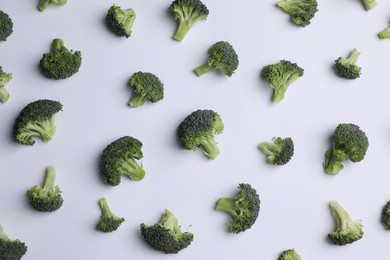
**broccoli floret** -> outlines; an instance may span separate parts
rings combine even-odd
[[[9,239],[9,238],[5,233],[3,228],[0,224],[0,260],[20,260],[26,253],[28,248],[27,247],[23,242],[18,239],[14,240]]]
[[[275,103],[280,101],[284,99],[285,93],[289,85],[299,78],[303,76],[304,70],[295,63],[286,60],[282,60],[277,63],[264,66],[261,72],[261,77],[268,81],[268,86],[275,91],[272,98],[272,102]]]
[[[344,57],[340,57],[336,60],[335,61],[335,65],[334,67],[337,74],[342,77],[348,79],[355,79],[360,77],[361,71],[361,67],[357,66],[356,63],[358,58],[360,54],[356,49],[353,49],[353,50],[348,58],[346,60]]]
[[[336,129],[333,136],[333,144],[331,148],[326,152],[325,159],[323,166],[325,171],[330,174],[338,174],[344,167],[342,163],[345,159],[349,158],[353,162],[359,162],[363,160],[369,145],[368,139],[366,135],[357,125],[353,124],[339,124]]]
[[[104,150],[100,161],[100,165],[101,171],[104,181],[108,184],[112,186],[117,186],[121,181],[121,175],[127,175],[130,179],[138,181],[142,180],[144,178],[145,174],[142,164],[140,165],[134,160],[143,158],[142,150],[142,142],[135,138],[129,136],[125,136],[116,140],[107,146]]]
[[[252,188],[250,184],[239,184],[239,194],[232,198],[220,198],[217,203],[216,210],[223,211],[231,215],[230,220],[228,224],[228,232],[237,234],[244,231],[252,227],[258,217],[260,208],[260,200],[259,196],[254,188]]]
[[[296,250],[292,249],[288,249],[288,250],[283,251],[279,257],[278,260],[301,260],[301,258],[299,254],[298,254]]]
[[[206,19],[209,13],[207,6],[198,0],[176,0],[172,2],[172,3],[169,9],[170,14],[178,21],[178,26],[173,38],[178,41],[182,41],[193,24],[200,20]]]
[[[366,10],[368,11],[375,7],[377,4],[376,0],[363,0],[364,5]]]
[[[104,197],[99,200],[99,204],[101,208],[102,214],[98,223],[96,227],[98,231],[107,232],[112,232],[118,229],[119,227],[125,220],[123,217],[119,217],[114,214],[110,209],[105,197],[104,199]]]
[[[332,216],[333,216],[336,222],[336,230],[328,234],[328,238],[333,244],[342,246],[348,244],[352,243],[362,238],[364,233],[363,230],[363,226],[360,221],[356,221],[352,220],[350,216],[346,210],[336,201],[332,201],[329,205],[331,209]]]
[[[13,33],[13,22],[11,18],[10,18],[8,14],[0,10],[0,41],[6,41],[9,36]]]
[[[49,142],[52,138],[56,131],[56,127],[54,119],[56,113],[62,110],[62,105],[60,102],[51,100],[39,100],[30,103],[24,107],[17,118],[16,118],[13,130],[13,136],[18,143],[28,145],[32,145],[36,142],[32,138],[36,136],[41,138],[45,142]]]
[[[211,110],[196,110],[186,117],[183,121],[179,126],[178,131],[178,136],[182,145],[186,149],[191,150],[195,150],[199,147],[202,147],[206,156],[210,159],[215,159],[219,154],[219,149],[214,139],[214,135],[222,133],[224,129],[224,125],[221,118],[218,113]]]
[[[390,229],[390,201],[388,202],[387,202],[383,208],[382,212],[381,219],[383,223],[387,229]]]
[[[80,51],[70,51],[65,47],[62,39],[54,39],[52,43],[51,50],[49,53],[45,53],[40,61],[40,67],[42,72],[46,77],[57,80],[67,78],[78,72],[81,65],[82,59]]]
[[[34,186],[28,190],[27,195],[28,199],[30,203],[33,208],[39,211],[48,212],[53,212],[57,210],[61,207],[63,203],[63,199],[61,195],[61,191],[58,186],[55,186],[56,170],[52,165],[47,168],[43,186]]]
[[[290,15],[293,22],[298,25],[304,27],[310,24],[312,19],[317,11],[318,11],[317,6],[317,1],[315,0],[282,0],[277,3],[278,8],[279,7],[285,12]]]
[[[125,37],[128,38],[131,36],[133,24],[136,18],[136,14],[134,10],[132,9],[123,10],[118,6],[112,5],[108,11],[106,18],[106,23],[110,30],[117,35],[121,37]]]
[[[233,47],[228,42],[220,41],[211,46],[208,51],[208,55],[209,55],[207,63],[198,67],[193,71],[199,76],[200,76],[209,72],[212,70],[217,69],[221,71],[225,75],[229,77],[233,75],[239,64],[238,56]]]
[[[47,9],[50,5],[55,5],[62,6],[66,4],[67,2],[67,0],[40,0],[38,6],[38,10],[42,12],[43,11]]]
[[[12,75],[11,73],[7,73],[3,71],[1,65],[0,68],[0,102],[5,103],[8,101],[9,97],[10,96],[8,91],[5,87],[6,84],[12,79]]]
[[[274,143],[264,142],[260,143],[258,147],[267,155],[267,161],[272,164],[275,165],[283,165],[289,162],[290,160],[294,154],[294,144],[291,138],[285,138],[283,139],[279,137],[274,139]]]
[[[131,88],[133,88],[133,94],[131,98],[128,103],[129,106],[134,107],[138,107],[143,105],[148,98],[152,102],[156,102],[162,100],[164,97],[164,84],[160,81],[158,77],[151,73],[143,72],[135,72],[129,80],[128,85]]]
[[[165,209],[164,213],[159,223],[151,226],[147,225],[146,226],[143,222],[140,226],[140,230],[143,237],[146,242],[153,248],[167,254],[175,254],[182,250],[190,245],[193,240],[194,234],[187,232],[182,232],[177,219],[169,210]]]

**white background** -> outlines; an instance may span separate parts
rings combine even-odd
[[[319,1],[319,11],[308,27],[302,28],[291,23],[288,15],[275,7],[275,0],[247,1],[226,0],[204,1],[210,11],[208,19],[194,25],[182,43],[171,40],[177,25],[167,12],[171,0],[130,1],[116,0],[114,4],[136,10],[137,16],[131,38],[119,38],[107,30],[104,21],[106,13],[114,1],[72,0],[64,7],[51,7],[42,13],[36,10],[37,0],[1,0],[0,7],[14,20],[14,34],[5,42],[0,42],[0,64],[6,72],[12,72],[14,78],[7,86],[11,96],[8,103],[0,105],[0,221],[11,238],[19,238],[28,245],[28,252],[23,259],[85,260],[136,259],[276,259],[283,249],[295,248],[304,259],[367,259],[388,260],[390,234],[380,222],[381,209],[390,198],[389,181],[390,135],[389,96],[390,40],[379,40],[376,34],[389,25],[390,1],[380,0],[377,7],[367,13],[359,0],[335,0]],[[145,179],[138,183],[123,177],[120,186],[110,187],[104,183],[99,174],[98,159],[106,145],[124,135],[134,136],[143,142]],[[22,108],[30,102],[43,98],[60,100],[64,109],[56,117],[57,131],[52,141],[46,144],[39,140],[33,147],[16,144],[11,137],[14,120]],[[221,151],[217,159],[210,161],[199,150],[195,152],[184,150],[179,146],[176,135],[177,125],[195,109],[212,109],[220,114],[225,124],[225,131],[216,138]],[[370,144],[365,160],[355,164],[347,162],[343,171],[337,177],[324,174],[322,167],[325,152],[330,146],[329,139],[338,123],[354,123],[360,125],[369,138]],[[259,219],[249,231],[236,235],[228,233],[224,223],[228,221],[228,214],[214,210],[217,198],[234,196],[241,182],[253,184],[262,199]],[[194,233],[195,237],[191,246],[176,255],[166,255],[150,248],[140,237],[139,225],[157,223],[166,207],[177,216],[183,229]],[[83,60],[80,72],[65,80],[56,81],[44,78],[37,67],[42,54],[49,51],[52,39],[63,38],[68,48],[82,51]],[[277,104],[270,103],[272,92],[259,76],[262,66],[276,62],[286,58],[306,69],[304,76],[290,86],[283,101]],[[56,213],[43,213],[32,210],[26,200],[26,191],[32,186],[42,183],[45,169],[49,164],[57,168],[57,183],[62,190],[65,203]],[[325,239],[335,226],[327,203],[337,199],[349,212],[353,219],[361,219],[364,226],[365,237],[356,243],[342,247],[332,245]],[[219,40],[228,41],[234,46],[240,58],[239,68],[230,79],[214,71],[199,78],[191,71],[206,61],[208,47]],[[126,105],[132,93],[126,85],[130,76],[137,71],[154,72],[165,85],[165,100],[134,109]],[[280,167],[267,164],[264,156],[257,148],[258,142],[269,141],[275,136],[292,137],[295,143],[295,155],[289,164]],[[340,56],[347,56],[355,46],[361,53],[358,64],[363,68],[361,78],[353,81],[337,77],[332,69],[333,61]],[[116,232],[108,234],[94,231],[101,212],[97,202],[105,195],[112,210],[127,219]]]

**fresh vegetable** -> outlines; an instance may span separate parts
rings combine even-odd
[[[278,260],[301,260],[301,258],[299,254],[298,254],[296,250],[292,249],[288,249],[288,250],[283,251],[279,257]]]
[[[7,73],[3,71],[1,65],[0,67],[0,102],[5,103],[8,101],[9,97],[10,96],[8,91],[5,86],[12,78],[12,74],[11,73]]]
[[[133,89],[133,94],[131,98],[127,104],[132,107],[137,107],[141,106],[148,100],[154,103],[159,101],[164,98],[164,85],[157,76],[151,73],[145,72],[135,72],[131,77],[128,82],[128,86]]]
[[[0,224],[0,260],[20,260],[26,253],[28,248],[27,247],[24,242],[20,241],[19,239],[13,240],[12,240],[8,237],[4,231],[3,227]]]
[[[368,11],[375,7],[377,5],[377,1],[375,0],[363,0],[364,5],[366,10]]]
[[[106,23],[110,30],[117,35],[121,37],[125,37],[128,38],[131,36],[132,32],[133,25],[136,18],[136,14],[134,10],[130,8],[126,10],[122,9],[118,6],[112,5],[108,11],[106,18]]]
[[[277,3],[278,8],[279,7],[285,12],[290,15],[293,22],[297,25],[304,27],[310,24],[317,11],[318,11],[317,6],[317,1],[315,0],[282,0],[278,2]]]
[[[114,214],[109,207],[109,206],[106,199],[104,197],[99,200],[99,204],[101,208],[102,216],[101,214],[100,219],[96,227],[98,231],[107,232],[112,232],[118,229],[119,227],[125,220],[123,217],[119,217]]]
[[[1,10],[0,11],[0,42],[2,41],[6,41],[9,36],[12,35],[13,31],[13,22],[11,18],[10,18],[8,14]]]
[[[289,162],[292,157],[294,154],[294,144],[292,139],[290,138],[282,138],[278,137],[274,139],[274,143],[263,142],[258,145],[259,149],[264,152],[267,156],[267,160],[270,164],[277,165],[283,165]]]
[[[359,53],[356,48],[355,48],[347,59],[343,57],[339,57],[335,62],[335,70],[338,75],[344,78],[349,79],[355,79],[360,77],[361,73],[361,67],[357,66],[356,64],[357,60],[360,55],[360,51]]]
[[[388,201],[383,208],[382,212],[381,219],[383,223],[387,229],[390,229],[390,201]]]
[[[40,0],[38,6],[38,10],[42,12],[43,11],[47,9],[50,5],[54,5],[61,6],[65,5],[67,2],[67,0]]]

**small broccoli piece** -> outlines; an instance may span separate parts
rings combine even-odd
[[[283,165],[289,162],[292,157],[294,154],[294,144],[291,138],[285,138],[283,139],[279,137],[274,139],[274,143],[263,142],[259,144],[258,148],[265,153],[268,156],[267,159],[268,162],[274,165]]]
[[[214,44],[209,48],[208,53],[209,57],[207,63],[197,67],[194,71],[196,75],[201,76],[211,71],[212,70],[217,69],[221,71],[225,75],[229,77],[233,75],[239,64],[238,56],[233,47],[227,42],[221,41]]]
[[[164,84],[160,81],[158,77],[151,73],[143,72],[136,72],[130,77],[128,84],[129,87],[133,88],[133,94],[131,98],[128,103],[129,106],[134,107],[138,107],[143,105],[148,98],[152,102],[158,102],[164,98]]]
[[[99,200],[99,204],[101,208],[102,214],[98,223],[96,227],[98,231],[107,232],[112,232],[118,229],[119,227],[125,220],[123,217],[119,217],[114,214],[110,209],[105,197],[104,199],[104,197]]]
[[[176,0],[172,2],[172,3],[169,9],[170,14],[178,21],[178,26],[173,38],[178,41],[182,41],[188,32],[191,28],[193,24],[200,20],[205,20],[209,14],[209,10],[205,4],[198,0]]]
[[[47,9],[50,5],[55,5],[62,6],[66,4],[67,2],[67,0],[40,0],[38,6],[38,10],[42,12],[43,11]]]
[[[301,260],[301,258],[299,254],[293,249],[290,249],[283,251],[279,257],[278,260]]]
[[[248,184],[239,184],[239,194],[232,198],[220,198],[217,203],[216,210],[223,211],[231,215],[230,220],[228,224],[228,232],[237,234],[244,231],[252,227],[258,217],[260,208],[260,201],[259,196],[254,188],[253,188]]]
[[[133,25],[136,18],[136,14],[134,10],[132,9],[123,10],[118,6],[112,5],[108,11],[106,18],[106,23],[110,30],[117,35],[121,37],[125,37],[128,38],[131,36],[132,30]]]
[[[363,1],[366,11],[368,11],[375,7],[377,4],[376,0],[363,0]]]
[[[0,260],[20,260],[26,253],[28,248],[27,247],[23,242],[18,239],[14,240],[9,239],[9,238],[4,231],[3,227],[0,224]]]
[[[144,178],[145,174],[142,164],[140,166],[134,159],[140,160],[139,159],[143,158],[142,150],[142,142],[135,138],[129,136],[125,136],[116,140],[107,146],[103,151],[102,156],[100,160],[100,165],[101,171],[104,181],[108,184],[112,186],[117,186],[121,181],[121,175],[126,175],[131,179],[136,181],[140,181]]]
[[[331,209],[332,216],[333,216],[336,222],[336,230],[328,234],[328,238],[333,244],[341,246],[352,243],[362,238],[364,233],[363,230],[363,226],[360,221],[356,221],[352,220],[350,216],[346,210],[336,201],[332,201],[329,205]]]
[[[40,61],[40,67],[43,74],[48,78],[58,80],[67,78],[78,72],[81,65],[82,59],[80,51],[70,51],[65,47],[62,39],[54,39],[52,43],[51,50],[49,53],[45,53]]]
[[[275,91],[272,98],[272,103],[278,102],[284,99],[285,93],[289,85],[299,78],[303,76],[304,70],[295,63],[286,60],[282,60],[277,63],[264,66],[261,72],[261,77],[268,81],[268,86]]]
[[[8,101],[9,97],[10,96],[8,91],[5,87],[6,84],[12,79],[12,75],[11,73],[7,73],[3,71],[1,65],[0,68],[0,102],[5,103]]]
[[[349,57],[346,60],[344,57],[340,57],[335,61],[335,65],[334,67],[337,74],[342,77],[348,79],[355,79],[360,77],[361,71],[361,67],[357,66],[356,63],[358,58],[360,54],[356,49],[353,49],[353,50]]]
[[[363,160],[369,145],[368,139],[366,135],[357,125],[353,124],[339,124],[336,129],[333,136],[333,143],[331,148],[326,152],[325,159],[323,166],[325,171],[330,174],[338,174],[344,167],[342,163],[345,159],[349,158],[353,162],[359,162]]]
[[[186,117],[183,121],[179,126],[178,131],[178,136],[183,147],[188,150],[195,150],[199,147],[202,147],[206,156],[210,159],[215,159],[219,154],[219,149],[214,139],[214,135],[222,133],[224,129],[224,125],[220,116],[215,112],[211,110],[196,110]]]
[[[378,37],[381,39],[385,39],[390,38],[390,27],[389,27],[385,29],[378,34]]]
[[[11,18],[10,18],[8,14],[0,10],[0,42],[2,41],[6,41],[9,36],[13,33],[13,22]]]
[[[290,15],[293,22],[297,25],[304,27],[310,24],[312,19],[315,15],[316,12],[318,11],[317,6],[317,1],[315,0],[282,0],[278,2],[277,3],[278,8],[279,7],[285,12]]]
[[[34,186],[28,190],[27,195],[28,199],[30,203],[33,208],[39,211],[46,212],[53,212],[57,210],[61,207],[63,203],[63,199],[61,195],[61,191],[58,186],[55,186],[56,171],[53,166],[49,166],[46,171],[45,180],[43,186]]]
[[[177,219],[169,210],[165,209],[164,213],[159,223],[151,226],[147,225],[146,226],[143,222],[140,226],[140,230],[143,237],[146,242],[153,248],[167,254],[175,254],[182,250],[190,245],[193,240],[194,234],[187,232],[182,232]]]
[[[381,219],[383,223],[387,229],[390,229],[390,201],[388,202],[387,202],[383,208],[382,212]]]
[[[56,127],[54,119],[56,113],[62,110],[62,105],[59,101],[45,100],[39,100],[30,103],[24,107],[17,118],[16,118],[13,130],[13,136],[18,143],[28,145],[32,145],[36,142],[32,138],[36,136],[41,138],[45,142],[49,142],[52,138],[56,131]]]

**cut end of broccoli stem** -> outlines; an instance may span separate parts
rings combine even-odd
[[[43,11],[47,9],[50,4],[50,0],[40,0],[38,7],[38,10],[42,12]]]
[[[9,100],[10,95],[6,88],[5,87],[1,87],[0,85],[0,102],[5,103]]]
[[[214,160],[219,154],[220,152],[216,142],[215,141],[213,137],[209,138],[204,138],[206,139],[202,140],[201,145],[203,147],[205,155],[210,159]]]
[[[177,30],[174,35],[173,38],[173,39],[178,41],[182,41],[191,27],[191,24],[187,22],[188,23],[182,22],[184,23],[179,23]]]
[[[366,11],[368,11],[375,7],[377,4],[376,0],[363,0],[365,7]]]
[[[209,72],[215,68],[214,66],[210,65],[207,63],[205,64],[200,66],[195,69],[194,72],[195,72],[197,76],[201,76]]]
[[[385,39],[390,38],[390,27],[388,28],[387,28],[379,33],[378,36],[380,39]]]
[[[231,215],[232,216],[237,216],[237,211],[233,209],[237,208],[236,207],[236,202],[237,202],[235,198],[221,198],[217,201],[216,210],[223,211]]]
[[[133,108],[142,106],[146,101],[146,97],[138,94],[135,92],[133,92],[133,94],[131,98],[128,103],[128,106],[133,107]]]

